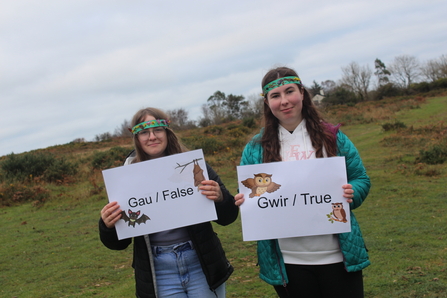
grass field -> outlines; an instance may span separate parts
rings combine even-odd
[[[412,107],[395,111],[391,114],[380,109],[381,116],[374,115],[374,107],[366,107],[372,120],[354,123],[337,118],[339,114],[329,115],[331,122],[344,122],[342,129],[350,138],[359,150],[371,179],[372,188],[366,201],[355,213],[363,232],[372,264],[363,271],[366,297],[447,297],[447,174],[446,163],[433,165],[417,162],[421,150],[427,150],[435,143],[445,144],[447,133],[447,97],[429,98]],[[102,185],[100,171],[92,171],[81,163],[81,172],[74,183],[51,184],[45,183],[40,184],[50,191],[50,197],[42,203],[32,201],[0,209],[0,225],[2,232],[0,251],[0,297],[134,297],[133,271],[131,267],[132,248],[122,251],[111,251],[104,247],[99,240],[97,226],[100,210],[107,201]],[[272,288],[257,277],[256,242],[242,242],[240,219],[228,227],[214,226],[236,271],[227,283],[227,297],[276,297]],[[224,157],[206,156],[233,194],[236,190],[236,180],[235,167],[241,149]],[[79,159],[86,163],[92,151],[106,150],[115,144],[104,143],[103,148],[98,145],[92,149],[67,151],[65,147],[49,149],[73,159]],[[406,125],[406,129],[383,131],[382,124],[399,120]],[[2,181],[2,188],[13,187]],[[366,109],[362,115],[367,115]]]

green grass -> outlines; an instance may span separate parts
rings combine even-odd
[[[399,143],[386,147],[382,141],[386,137],[405,136],[405,132],[383,132],[381,124],[394,121],[389,119],[357,124],[347,124],[341,128],[350,138],[359,150],[372,181],[372,186],[369,196],[362,206],[355,211],[367,245],[372,264],[363,271],[366,297],[447,297],[447,165],[427,165],[414,163],[421,146],[417,141],[403,145]],[[76,183],[64,185],[44,184],[51,192],[51,197],[42,204],[31,202],[11,207],[0,207],[0,225],[2,232],[0,251],[0,297],[134,297],[134,286],[131,248],[124,251],[111,251],[104,247],[99,240],[97,226],[100,210],[107,201],[105,191],[98,191],[98,185],[103,185],[99,172],[91,172],[85,165]],[[255,242],[242,242],[240,218],[228,227],[214,225],[235,271],[227,283],[227,297],[275,297],[274,289],[258,278],[258,272]],[[395,114],[395,119],[415,128],[447,121],[447,97],[430,98],[418,108],[401,110]],[[234,155],[240,153],[230,152],[228,159],[232,162],[225,162],[225,156],[206,156],[231,191],[235,193],[237,188]],[[70,148],[62,146],[49,148],[53,151],[76,155]],[[83,147],[82,158],[88,158],[94,151]],[[117,144],[104,143],[103,147],[113,147]],[[97,144],[91,147],[103,150]]]

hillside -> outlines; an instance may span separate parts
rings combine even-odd
[[[352,107],[339,106],[324,111],[329,122],[343,124],[342,128],[359,150],[372,181],[372,188],[367,200],[355,213],[363,232],[372,263],[364,272],[366,297],[447,297],[446,249],[447,221],[447,191],[446,148],[447,96],[429,98],[420,97],[396,98],[358,104]],[[123,138],[100,142],[65,144],[18,155],[11,161],[11,156],[0,157],[0,163],[18,171],[13,175],[2,171],[0,178],[0,222],[3,244],[0,248],[0,292],[2,297],[127,297],[134,294],[133,272],[131,266],[132,250],[111,251],[102,246],[98,238],[97,225],[100,210],[107,201],[101,170],[121,164],[125,156],[131,149],[131,140]],[[258,131],[257,127],[249,128],[239,121],[223,125],[178,132],[184,142],[190,149],[203,148],[207,160],[216,170],[232,193],[236,192],[237,186],[235,169],[246,141]],[[239,218],[236,223],[226,227],[215,226],[229,258],[236,270],[227,284],[227,297],[275,297],[273,289],[257,277],[256,243],[242,241]],[[44,160],[54,166],[41,172],[43,166],[37,160]],[[26,171],[32,169],[41,174],[33,175]]]

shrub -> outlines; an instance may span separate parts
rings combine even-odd
[[[383,130],[385,131],[396,130],[406,128],[406,125],[404,123],[397,120],[393,123],[386,123],[382,125]]]
[[[49,164],[53,161],[53,157],[48,154],[36,153],[26,153],[21,155],[17,155],[13,153],[6,156],[6,159],[2,162],[1,166],[4,173],[5,178],[11,180],[17,179],[15,180],[23,181],[31,175],[35,177],[43,175]]]
[[[112,138],[112,134],[108,132],[106,132],[95,136],[95,141],[97,142],[106,141],[110,141]]]
[[[33,201],[34,205],[42,204],[49,196],[49,191],[45,188],[39,185],[36,185],[29,187],[20,183],[17,184],[11,184],[4,186],[0,186],[0,206],[9,206],[14,205],[28,201]]]
[[[410,85],[410,88],[414,91],[420,93],[425,93],[430,91],[430,84],[426,82],[422,82],[418,83],[414,83]]]
[[[340,105],[351,103],[355,104],[359,101],[358,100],[355,93],[347,89],[340,86],[341,87],[336,87],[334,90],[327,94],[326,93],[326,97],[322,100],[323,105],[327,106]]]
[[[234,137],[228,138],[227,145],[232,148],[242,148],[244,147],[246,143],[245,138],[244,138],[240,136],[236,136]]]
[[[186,146],[192,150],[201,148],[202,149],[204,154],[208,154],[212,155],[215,154],[221,150],[225,148],[225,145],[223,141],[222,141],[218,138],[214,136],[198,135],[200,136],[195,136],[184,138],[182,140],[185,144]]]
[[[221,142],[218,138],[212,137],[203,137],[201,141],[200,146],[202,149],[204,154],[215,154],[219,151],[223,149],[225,147],[222,141]]]
[[[64,180],[64,178],[68,176],[72,176],[76,175],[77,171],[77,165],[73,163],[71,163],[65,160],[65,158],[59,158],[61,159],[56,159],[48,166],[43,175],[43,179],[48,182],[55,182],[59,181]]]
[[[0,164],[5,178],[9,180],[25,181],[31,177],[43,177],[44,181],[51,182],[62,179],[65,175],[75,175],[77,171],[76,165],[69,162],[64,159],[57,159],[52,153],[27,153],[19,155],[13,154],[8,155],[5,160]]]
[[[432,89],[443,89],[447,88],[447,78],[442,78],[430,83],[430,85]]]
[[[392,83],[388,83],[379,87],[376,91],[376,99],[379,100],[383,99],[386,97],[394,97],[399,96],[403,94],[403,90]]]
[[[444,146],[446,145],[439,144],[432,146],[430,149],[426,150],[420,150],[419,155],[417,159],[417,163],[418,162],[434,165],[435,164],[440,164],[444,163],[447,159],[447,148]]]
[[[112,148],[107,151],[101,152],[94,152],[93,157],[92,165],[93,169],[97,169],[101,170],[110,168],[122,165],[126,157],[130,152],[130,150],[126,148],[116,146]]]
[[[231,128],[228,128],[228,135],[230,135],[232,137],[237,137],[237,138],[246,136],[249,132],[249,130],[247,127],[243,126],[235,126]]]
[[[202,118],[199,120],[199,124],[197,124],[201,127],[206,127],[210,126],[212,122],[211,119],[207,118]]]
[[[244,118],[243,121],[243,126],[250,128],[254,128],[256,125],[256,121],[254,117],[250,117],[248,118]]]
[[[207,127],[204,131],[204,133],[208,134],[217,135],[221,135],[223,132],[224,128],[222,126],[218,126],[214,125],[213,126]]]

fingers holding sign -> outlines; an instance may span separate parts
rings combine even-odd
[[[220,186],[216,181],[210,180],[205,180],[201,182],[202,185],[198,188],[202,191],[201,193],[207,197],[207,198],[216,202],[220,202],[223,201],[223,197],[222,192]]]

